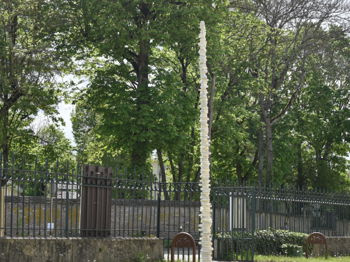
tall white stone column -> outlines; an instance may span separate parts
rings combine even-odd
[[[200,26],[199,58],[200,80],[200,151],[201,155],[200,159],[201,171],[200,179],[201,191],[200,201],[201,203],[200,212],[201,222],[200,226],[201,260],[203,262],[212,262],[212,231],[211,233],[212,222],[210,196],[210,166],[209,159],[210,153],[209,149],[210,143],[209,139],[208,114],[208,107],[207,88],[208,84],[206,58],[206,30],[204,21],[200,21]]]

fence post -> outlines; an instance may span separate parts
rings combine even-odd
[[[159,181],[158,186],[158,191],[157,212],[157,224],[156,235],[158,239],[160,236],[160,215],[161,211],[160,213],[161,203],[161,184]]]
[[[212,227],[212,237],[213,249],[212,254],[214,259],[217,258],[217,242],[218,242],[216,238],[216,201],[215,190],[212,190],[213,194],[212,203],[212,211],[213,209],[212,218],[212,222],[213,220]]]
[[[81,213],[80,228],[82,237],[106,237],[110,235],[111,225],[111,196],[112,198],[111,190],[112,186],[111,182],[112,176],[112,169],[102,167],[85,165],[84,168],[82,180],[81,195],[81,205],[80,203]]]
[[[212,236],[214,240],[216,233],[216,205],[215,196],[213,196],[212,207],[213,205],[213,214],[212,212],[213,220],[212,218],[213,222],[212,226],[213,234]]]
[[[251,216],[252,216],[252,231],[253,235],[255,233],[256,221],[256,200],[257,202],[256,195],[256,188],[253,188],[252,201],[252,212]]]
[[[252,235],[252,244],[251,248],[252,252],[252,258],[254,261],[255,245],[255,239],[256,221],[256,210],[257,198],[256,196],[257,194],[255,186],[253,189],[252,200],[252,215],[251,213],[252,221],[252,231],[251,229]]]
[[[5,199],[6,193],[5,195],[6,187],[2,185],[2,181],[0,181],[0,237],[4,237],[5,235],[5,203],[6,205]]]
[[[66,200],[65,215],[65,234],[67,238],[69,235],[69,186],[68,175],[65,175],[67,176],[66,186],[65,189],[66,197],[65,195],[66,199],[64,200]],[[67,170],[67,174],[69,174],[68,173],[69,171]]]
[[[3,180],[5,172],[5,165],[3,165],[3,160],[1,152],[0,153],[0,237],[4,237],[5,235],[5,204],[6,204],[5,200],[6,192],[6,188],[5,184]]]

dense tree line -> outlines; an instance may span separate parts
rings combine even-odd
[[[348,181],[348,166],[350,117],[349,104],[349,74],[350,56],[346,2],[341,0],[324,1],[320,0],[274,1],[249,0],[237,1],[213,0],[209,1],[135,0],[106,1],[90,0],[18,0],[14,1],[1,1],[0,56],[0,98],[1,142],[3,155],[8,156],[10,151],[26,150],[31,155],[41,135],[30,130],[30,123],[40,109],[54,116],[55,106],[64,94],[64,87],[54,82],[55,76],[68,72],[88,79],[88,86],[80,89],[70,97],[76,108],[72,118],[76,148],[76,159],[81,162],[122,167],[146,171],[150,169],[151,154],[156,155],[160,166],[160,176],[163,181],[199,181],[199,98],[198,43],[199,21],[206,20],[208,43],[209,94],[209,123],[211,143],[211,176],[216,182],[258,183],[264,185],[289,185],[301,188],[345,189]],[[70,146],[54,127],[50,126],[44,131],[61,138],[50,142],[54,145],[58,140],[65,149],[57,152],[41,149],[52,162],[62,152],[70,152]]]

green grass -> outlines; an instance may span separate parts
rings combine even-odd
[[[313,257],[308,259],[304,257],[293,257],[273,256],[268,256],[256,255],[255,257],[255,261],[258,262],[318,262],[322,261],[329,262],[350,262],[350,256],[342,257],[328,257],[328,260],[323,257]]]

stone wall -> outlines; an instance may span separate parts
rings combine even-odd
[[[333,256],[337,256],[348,255],[350,254],[350,237],[326,237],[328,249],[329,254]]]
[[[329,236],[331,237],[326,237],[328,255],[331,256],[337,256],[335,257],[342,256],[349,256],[350,254],[350,237],[339,237]],[[316,257],[321,257],[325,256],[325,246],[322,244],[314,244],[311,256]]]
[[[12,262],[16,261],[27,262],[113,262],[130,262],[141,258],[141,256],[149,258],[149,261],[160,261],[163,257],[163,246],[161,240],[153,238],[137,238],[129,239],[107,238],[105,239],[85,238],[0,238],[0,262]]]

